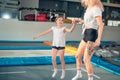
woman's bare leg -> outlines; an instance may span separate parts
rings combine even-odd
[[[83,56],[86,45],[86,42],[84,42],[83,39],[79,45],[77,52],[76,56],[75,54],[76,58],[76,62],[77,74],[76,73],[75,77],[72,78],[72,80],[77,80],[77,79],[82,77],[81,71],[82,63],[82,56]]]
[[[94,46],[94,42],[92,42],[88,41],[86,47],[84,55],[84,61],[86,68],[88,76],[88,80],[93,80],[93,67],[90,61],[91,61],[91,58],[94,52],[95,51],[90,51],[92,50]]]
[[[76,58],[76,63],[77,69],[78,69],[82,67],[82,56],[83,56],[86,45],[86,43],[82,40],[80,44],[79,45],[77,52],[76,56],[75,54]]]

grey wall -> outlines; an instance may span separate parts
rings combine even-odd
[[[53,22],[40,22],[24,21],[20,21],[13,19],[15,20],[10,20],[0,19],[0,40],[6,40],[21,41],[33,41],[32,37],[37,34],[46,30],[55,25],[57,24]],[[109,27],[105,26],[104,29],[102,39],[102,41],[120,41],[120,27]],[[66,39],[69,40],[80,40],[82,39],[82,35],[81,34],[82,30],[81,25],[78,24],[75,29],[73,33],[67,33]],[[52,39],[52,33],[48,34],[39,38],[39,39],[36,40],[38,41],[43,41],[43,40],[47,41],[51,41]],[[63,25],[69,27],[67,28],[71,27],[72,24],[65,24]]]
[[[46,30],[52,27],[52,26],[56,26],[56,23],[54,22],[41,22],[25,21],[20,21],[13,19],[15,20],[8,20],[0,19],[0,40],[6,40],[21,41],[33,41],[32,37],[37,34]],[[73,33],[69,33],[65,34],[67,35],[67,40],[81,40],[79,39],[83,36],[80,35],[81,33],[81,27],[77,26],[74,32]],[[36,40],[42,40],[40,41],[44,40],[48,41],[50,40],[51,42],[52,38],[52,33],[48,34],[44,36],[43,36]],[[65,24],[64,26],[70,27],[73,25],[69,24]],[[77,35],[78,33],[79,35]]]
[[[39,6],[38,7],[39,1],[40,0],[20,0],[20,7],[25,7],[32,8],[30,7],[34,8],[38,8]]]

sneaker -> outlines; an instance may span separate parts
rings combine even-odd
[[[62,74],[60,78],[60,79],[64,79],[65,77],[65,70],[62,70]]]
[[[76,75],[76,76],[72,78],[72,80],[76,80],[83,77],[81,76],[83,75]]]
[[[57,69],[55,69],[52,75],[52,79],[53,78],[55,77],[57,73]]]
[[[89,77],[88,80],[93,80],[93,77]]]
[[[81,70],[77,70],[77,72],[76,76],[72,78],[72,80],[76,80],[80,78],[82,78]]]

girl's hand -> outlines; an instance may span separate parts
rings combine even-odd
[[[33,39],[37,39],[39,37],[35,36],[34,35]]]

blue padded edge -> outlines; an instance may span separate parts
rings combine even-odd
[[[51,57],[52,56],[41,56],[37,57],[7,57],[9,58],[6,57],[0,58],[0,66],[18,66],[31,65],[49,65],[50,64],[51,65],[52,64]],[[65,56],[64,59],[65,59],[65,63],[67,64],[71,63],[75,63],[75,61],[76,61],[74,56]],[[57,60],[57,64],[60,64],[60,60],[58,55],[56,59]]]
[[[0,46],[0,50],[49,50],[53,47],[50,46]]]
[[[37,40],[33,41],[29,41],[21,40],[22,41],[16,40],[0,40],[0,42],[7,43],[31,43],[29,42],[34,43],[42,43],[46,41],[35,41]]]
[[[113,61],[120,62],[120,58],[115,58],[117,59],[113,59],[115,60]]]
[[[43,46],[14,46],[10,45],[12,46],[0,46],[0,50],[43,50],[41,49],[46,50],[51,49],[51,46],[45,46],[47,45]],[[0,40],[1,44],[2,42],[5,43],[10,43],[8,42],[15,43],[41,43],[45,41],[16,41],[4,40]],[[112,41],[102,41],[101,44],[106,45],[113,43]],[[71,44],[73,42],[78,43],[79,45],[80,41],[66,41],[66,44]]]
[[[51,57],[52,56],[41,56],[37,57],[6,57],[0,58],[0,66],[17,66],[32,65],[51,65],[52,64]],[[120,67],[109,63],[96,56],[93,56],[91,60],[93,64],[104,69],[109,71],[115,74],[120,76]],[[71,63],[75,63],[76,61],[75,57],[73,56],[65,56],[64,59],[65,59],[65,63],[67,64]],[[58,55],[56,59],[57,60],[57,64],[60,64],[60,60]]]
[[[120,76],[120,67],[105,61],[99,57],[95,56],[93,56],[91,60],[93,64],[102,68],[111,72]]]
[[[50,50],[51,48],[51,46],[46,46],[48,45],[42,46],[14,46],[10,45],[12,46],[0,46],[0,50]],[[13,41],[9,40],[0,40],[1,43],[43,43],[43,41],[15,41],[11,40]]]
[[[0,40],[0,42],[4,42],[5,43],[9,42],[14,43],[25,43],[23,42],[27,43],[31,43],[29,42],[34,43],[41,43],[46,41],[35,41],[37,40],[33,41],[28,41],[22,40],[24,41],[20,40],[22,41],[16,40]],[[105,45],[113,43],[113,41],[100,41],[102,42],[100,43]],[[80,43],[80,41],[74,40],[72,41],[66,41],[66,43],[77,42],[75,43]]]

